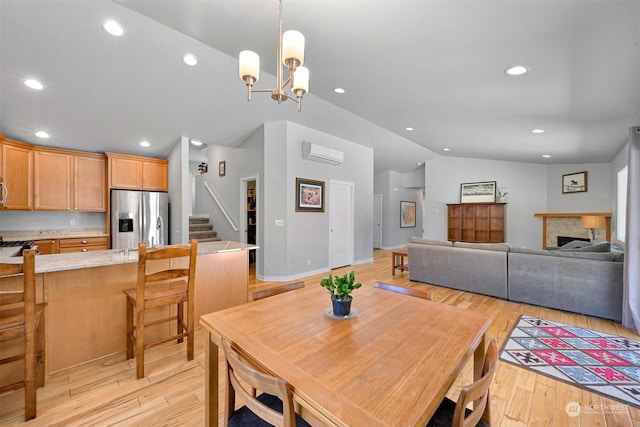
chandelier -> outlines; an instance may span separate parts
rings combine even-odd
[[[272,99],[280,103],[289,99],[297,103],[297,108],[300,112],[302,97],[308,92],[309,84],[309,70],[303,66],[304,60],[304,47],[305,41],[304,37],[300,32],[292,30],[282,32],[283,0],[279,0],[279,25],[277,55],[276,87],[272,89],[253,89],[253,85],[259,80],[260,62],[259,55],[252,51],[246,50],[239,53],[239,78],[245,82],[247,89],[247,100],[251,101],[251,92],[270,92]],[[289,69],[289,78],[283,83],[283,65]],[[291,95],[286,92],[287,85],[290,85]]]

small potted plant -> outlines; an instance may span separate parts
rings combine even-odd
[[[352,291],[361,287],[361,283],[355,281],[355,272],[352,271],[348,274],[345,273],[342,277],[329,275],[329,277],[321,280],[320,285],[328,291],[331,296],[334,316],[344,317],[349,315],[351,311]]]

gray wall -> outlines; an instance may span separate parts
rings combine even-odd
[[[0,210],[0,231],[27,230],[33,230],[86,229],[90,228],[105,229],[105,213],[79,212],[57,211],[16,211]]]
[[[596,164],[573,164],[551,165],[547,166],[547,190],[548,212],[607,212],[611,211],[611,199],[612,201],[610,163],[598,163]],[[587,192],[567,194],[562,194],[562,175],[583,171],[587,171]]]
[[[181,244],[188,243],[189,234],[188,231],[188,219],[191,208],[191,176],[189,170],[189,138],[183,137],[174,146],[168,158],[169,164],[168,172],[169,190],[170,216],[170,223],[169,244]]]
[[[411,172],[407,174],[403,174],[393,171],[386,171],[375,175],[374,180],[375,194],[382,194],[382,209],[381,216],[382,236],[381,249],[391,249],[404,246],[412,236],[421,237],[423,234],[423,189],[407,188],[408,186],[417,187],[424,184],[424,171],[421,167],[417,172],[422,174],[422,178],[416,178],[416,172]],[[416,227],[400,228],[400,201],[411,201],[416,202]]]

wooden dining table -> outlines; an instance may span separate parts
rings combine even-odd
[[[206,424],[210,426],[223,425],[219,415],[219,379],[224,378],[224,365],[218,363],[220,336],[230,340],[254,363],[268,373],[283,378],[292,385],[295,409],[313,424],[344,426],[425,426],[467,362],[473,357],[475,378],[480,378],[487,339],[486,334],[491,318],[485,314],[366,286],[353,292],[352,317],[337,319],[329,315],[331,303],[329,294],[318,284],[201,316],[200,324],[209,332],[205,347],[206,368],[205,403]]]

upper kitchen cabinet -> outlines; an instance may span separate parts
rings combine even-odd
[[[1,146],[0,155],[0,209],[28,210],[32,209],[33,192],[33,180],[32,176],[33,164],[32,145],[6,139],[0,132],[0,142]]]
[[[116,189],[146,190],[159,191],[168,191],[168,160],[112,153],[106,153],[108,160],[108,172],[109,188]]]
[[[106,211],[105,161],[103,155],[40,147],[36,147],[34,151],[34,209],[39,210],[65,210],[102,212]]]

